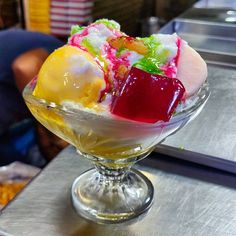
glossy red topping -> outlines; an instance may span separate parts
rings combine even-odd
[[[154,123],[158,121],[167,121],[170,119],[178,104],[182,98],[185,92],[185,88],[179,80],[158,75],[150,74],[144,71],[134,67],[132,67],[126,79],[116,95],[113,96],[111,107],[111,113],[119,116],[125,118],[137,121],[149,123]]]

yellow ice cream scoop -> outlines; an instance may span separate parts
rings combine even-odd
[[[33,93],[34,96],[59,104],[66,101],[71,101],[82,104],[84,107],[91,108],[95,108],[102,92],[106,88],[106,83],[104,79],[104,74],[102,70],[91,55],[77,47],[66,45],[56,50],[49,56],[40,69],[37,80],[37,84]]]

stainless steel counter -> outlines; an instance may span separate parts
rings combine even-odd
[[[195,120],[172,136],[168,137],[163,144],[167,146],[163,146],[157,147],[156,151],[180,158],[211,166],[236,173],[236,104],[236,70],[227,68],[222,68],[210,65],[208,67],[209,72],[208,81],[209,79],[210,88],[212,93],[208,102],[199,116]]]
[[[77,215],[72,207],[70,197],[70,189],[72,182],[79,174],[88,169],[90,165],[86,159],[75,154],[74,148],[70,147],[64,151],[45,168],[26,188],[23,192],[2,211],[0,218],[0,228],[9,235],[20,236],[40,236],[44,235],[55,236],[125,236],[192,236],[196,235],[221,236],[231,236],[236,235],[236,176],[211,169],[198,166],[169,158],[158,157],[154,152],[151,157],[144,159],[139,167],[143,172],[152,182],[155,188],[155,199],[154,204],[151,209],[145,217],[139,217],[138,221],[115,225],[98,225],[84,219]]]
[[[161,153],[206,165],[236,173],[236,91],[236,25],[230,24],[222,24],[218,22],[211,22],[198,19],[196,14],[194,20],[190,18],[194,11],[191,9],[179,17],[169,23],[160,30],[161,33],[171,33],[176,32],[201,54],[204,59],[208,62],[208,80],[210,85],[211,95],[209,100],[201,113],[195,120],[172,136],[167,138],[163,145],[158,146],[156,151]]]
[[[194,5],[194,7],[201,8],[229,8],[236,9],[236,4],[235,0],[216,0],[218,1],[212,0],[201,0],[197,1]]]

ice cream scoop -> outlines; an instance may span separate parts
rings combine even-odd
[[[106,87],[106,82],[104,78],[104,74],[101,68],[94,60],[94,58],[88,53],[76,47],[66,45],[54,51],[47,59],[43,65],[38,75],[37,84],[35,89],[33,95],[55,103],[60,104],[66,101],[71,101],[82,104],[84,107],[97,108],[97,103],[103,91]]]

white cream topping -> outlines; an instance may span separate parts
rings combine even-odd
[[[101,110],[99,112],[94,109],[86,107],[79,103],[74,102],[69,100],[64,100],[61,104],[65,109],[80,110],[90,113],[95,114],[102,116],[110,117],[112,116],[109,110],[109,108],[108,104],[99,103],[98,105],[100,106]]]
[[[95,76],[102,78],[103,78],[103,73],[101,69],[95,64],[92,63],[87,60],[86,59],[84,56],[80,55],[74,55],[69,58],[69,63],[70,67],[68,68],[70,73],[74,75],[92,74],[91,78]],[[88,78],[89,80],[89,75]]]
[[[136,62],[142,58],[143,58],[143,55],[141,55],[138,53],[134,51],[130,51],[128,57],[127,58],[129,62],[130,66],[131,66],[136,63]]]
[[[91,44],[94,48],[96,50],[100,50],[103,45],[105,44],[108,37],[113,36],[113,34],[111,30],[110,30],[105,26],[101,24],[89,28],[88,31],[88,35],[82,38],[87,38]]]
[[[101,103],[105,108],[106,106],[108,110],[110,106],[112,101],[112,95],[109,93],[107,93],[105,97],[105,98]]]
[[[163,45],[158,46],[157,49],[157,53],[160,53],[165,49],[169,50],[168,61],[171,61],[177,54],[178,48],[176,44],[178,38],[176,33],[172,34],[156,34],[154,35],[157,41],[158,41]]]

